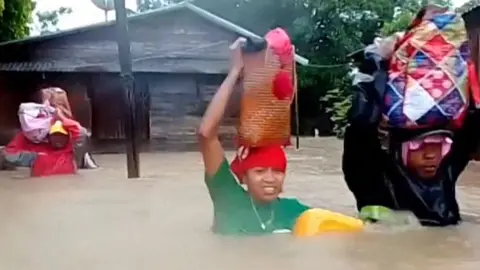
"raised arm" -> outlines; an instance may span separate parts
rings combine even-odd
[[[244,41],[243,39],[238,39],[232,46],[232,65],[229,73],[217,91],[209,105],[203,117],[199,128],[197,131],[200,148],[204,162],[205,170],[207,176],[212,176],[216,174],[224,160],[224,151],[220,143],[218,135],[218,129],[234,89],[236,83],[243,69],[243,65],[241,51],[241,46]]]
[[[468,82],[471,95],[471,101],[469,109],[466,115],[465,121],[463,126],[460,130],[456,132],[450,156],[452,167],[452,173],[455,180],[461,174],[472,158],[478,161],[478,150],[480,139],[480,127],[479,129],[480,121],[480,91],[479,82],[477,74],[477,69],[475,65],[472,61],[468,61]]]
[[[352,87],[352,106],[349,112],[349,125],[346,130],[345,134],[342,161],[342,168],[347,186],[354,195],[359,209],[364,206],[369,205],[381,205],[389,207],[389,194],[385,187],[383,176],[385,168],[388,164],[389,158],[384,150],[382,150],[381,142],[385,141],[385,131],[383,127],[381,119],[382,93],[381,89],[377,89],[377,85],[385,85],[386,72],[382,69],[374,76],[372,71],[377,71],[379,67],[383,67],[377,58],[371,57],[365,60],[360,70],[373,77],[374,80],[366,81],[357,84]]]
[[[472,110],[467,116],[463,127],[456,133],[454,138],[454,142],[452,146],[452,152],[450,156],[452,164],[452,173],[455,178],[459,176],[468,164],[472,157],[477,159],[474,155],[478,148],[480,139],[480,110]]]

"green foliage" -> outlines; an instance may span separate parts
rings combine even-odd
[[[409,0],[401,3],[401,6],[396,6],[396,11],[393,18],[390,22],[385,23],[381,32],[383,36],[388,36],[396,32],[405,30],[417,14],[418,10],[423,6],[424,6],[428,3],[435,4],[451,8],[453,7],[452,0],[429,0],[431,1],[423,0]]]
[[[139,12],[142,12],[154,9],[161,7],[161,1],[151,0],[140,0],[138,1],[137,2],[137,8]]]
[[[368,1],[364,0],[355,1],[351,0],[329,0],[323,1],[317,0],[312,3],[310,15],[295,22],[295,44],[301,44],[300,52],[314,64],[323,65],[333,65],[351,62],[347,55],[371,42],[380,30],[383,22],[391,20],[394,14],[393,3],[389,0]],[[300,87],[315,87],[323,94],[321,100],[334,125],[333,131],[339,138],[343,135],[347,122],[347,113],[351,105],[351,78],[347,75],[350,70],[348,65],[342,67],[328,68],[316,68],[308,67],[300,69]]]
[[[28,36],[30,32],[29,24],[31,21],[31,16],[33,11],[35,7],[35,3],[31,0],[8,0],[3,2],[4,6],[3,12],[0,13],[0,42],[18,39],[23,38]]]
[[[326,104],[326,112],[331,115],[331,119],[334,124],[333,132],[338,138],[343,138],[348,122],[347,115],[352,103],[351,94],[351,80],[350,76],[345,76],[338,80],[334,83],[339,87],[329,90],[327,90],[325,94],[320,100]]]
[[[396,16],[396,18],[390,22],[384,25],[381,32],[382,32],[382,36],[389,36],[397,32],[405,30],[409,25],[411,22],[413,18],[414,14],[409,12],[402,12]]]
[[[140,12],[142,12],[150,10],[159,8],[167,5],[177,3],[182,1],[180,0],[137,0],[137,10]]]
[[[69,14],[72,12],[71,8],[62,7],[58,8],[58,9],[50,11],[37,12],[36,14],[39,24],[40,24],[41,34],[45,34],[54,32],[59,31],[57,25],[59,21],[59,18],[63,15]]]

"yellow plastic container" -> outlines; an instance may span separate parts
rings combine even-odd
[[[309,209],[300,215],[297,220],[293,229],[293,235],[297,237],[303,237],[314,236],[331,232],[355,232],[362,231],[365,226],[362,220],[334,212],[322,209]]]

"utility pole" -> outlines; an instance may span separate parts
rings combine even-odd
[[[117,32],[117,40],[120,69],[120,76],[122,83],[122,89],[124,108],[124,128],[126,148],[127,166],[128,178],[138,178],[140,164],[138,151],[139,147],[138,133],[136,130],[136,97],[134,87],[134,79],[132,69],[132,65],[130,47],[130,40],[128,28],[128,23],[125,4],[125,0],[115,0],[115,9]]]

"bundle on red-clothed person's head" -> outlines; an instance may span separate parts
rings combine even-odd
[[[246,173],[249,169],[258,168],[272,168],[284,172],[286,171],[287,163],[286,155],[284,150],[282,146],[277,145],[275,146],[271,146],[252,148],[248,150],[247,154],[244,156],[242,152],[239,153],[236,158],[232,161],[231,165],[231,169],[239,181],[239,182],[243,184],[243,179]]]
[[[40,143],[44,141],[48,135],[48,132],[55,115],[55,109],[47,104],[31,103],[21,103],[19,107],[18,114],[21,129],[25,137],[30,141],[34,143]]]
[[[69,101],[68,96],[65,90],[62,89],[57,87],[48,87],[41,90],[42,99],[44,103],[48,102],[48,103],[56,108],[56,109],[61,111],[65,117],[72,118],[73,118],[73,116]]]

